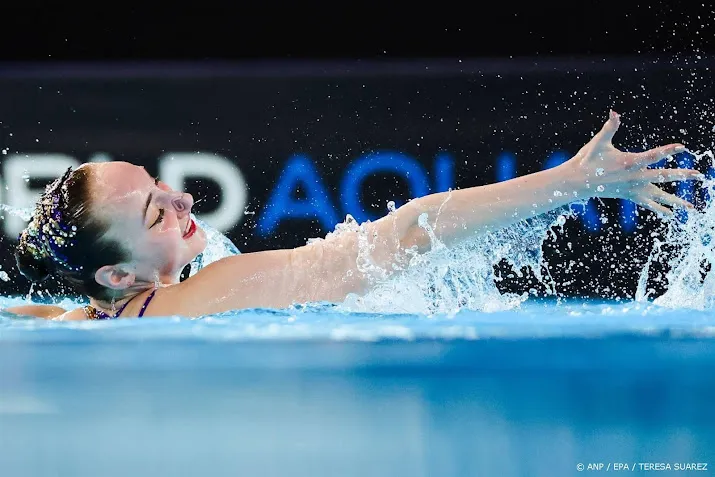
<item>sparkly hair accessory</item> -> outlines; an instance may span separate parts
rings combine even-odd
[[[74,238],[76,234],[76,226],[69,226],[63,223],[62,210],[66,201],[67,187],[66,181],[70,177],[72,170],[71,166],[62,177],[49,184],[37,205],[32,219],[25,230],[26,240],[22,244],[36,259],[41,260],[49,258],[59,265],[70,271],[79,271],[82,267],[72,267],[62,249],[74,245]]]

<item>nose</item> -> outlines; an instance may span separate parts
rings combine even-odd
[[[187,193],[178,193],[172,198],[171,202],[176,211],[179,218],[182,218],[190,213],[194,202],[192,195]]]

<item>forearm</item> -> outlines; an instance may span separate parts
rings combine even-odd
[[[363,224],[360,232],[350,232],[341,234],[333,240],[327,240],[322,245],[325,255],[331,259],[324,261],[326,269],[339,274],[334,276],[332,283],[354,292],[368,287],[373,278],[385,278],[401,268],[410,259],[405,250],[412,249],[423,253],[431,248],[430,234],[420,223],[420,217],[425,213],[427,224],[437,239],[447,246],[451,246],[478,233],[502,228],[525,219],[556,209],[576,200],[586,198],[588,190],[571,164],[566,163],[561,166],[499,183],[447,192],[433,194],[412,200],[392,213],[374,222]],[[347,281],[343,278],[348,274],[348,268],[352,279]]]
[[[420,249],[429,246],[429,235],[418,223],[419,216],[427,213],[427,222],[438,239],[448,246],[481,232],[499,229],[520,221],[549,211],[587,197],[587,190],[584,182],[575,180],[569,162],[557,167],[498,183],[429,195],[413,200],[395,212],[395,219],[398,224],[397,229],[402,231],[401,242],[406,247],[417,245]]]

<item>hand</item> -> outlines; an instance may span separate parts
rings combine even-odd
[[[667,193],[653,184],[677,181],[703,179],[703,175],[699,171],[690,169],[648,169],[648,166],[665,158],[687,150],[683,144],[675,143],[638,153],[622,152],[612,145],[612,140],[620,124],[620,116],[611,110],[608,120],[601,129],[567,164],[575,168],[577,177],[582,178],[589,188],[584,190],[593,197],[629,199],[644,208],[666,216],[673,216],[673,211],[665,206],[676,206],[691,210],[696,209],[691,203],[672,194]]]

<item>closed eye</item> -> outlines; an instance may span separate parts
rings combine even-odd
[[[150,229],[152,228],[163,221],[164,213],[164,209],[160,207],[158,216],[154,223],[149,227]]]

